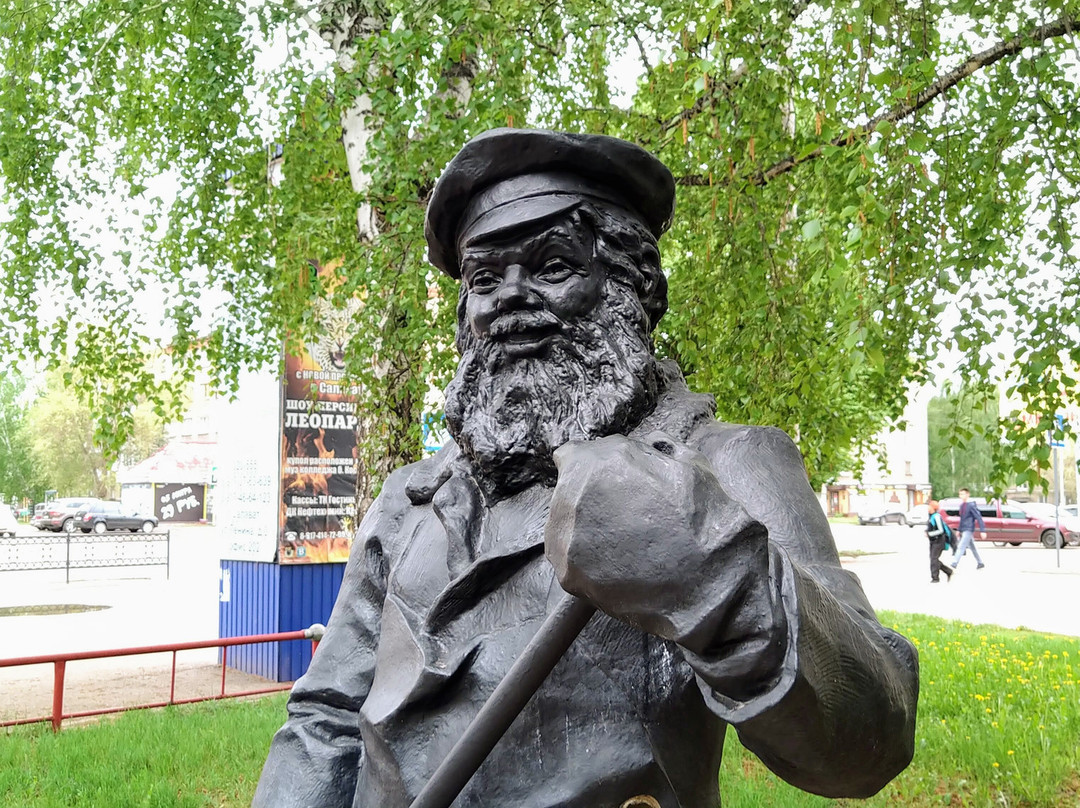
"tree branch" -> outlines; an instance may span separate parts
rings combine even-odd
[[[726,95],[740,83],[746,76],[748,72],[747,63],[743,62],[739,67],[723,80],[713,83],[711,90],[705,92],[697,98],[692,106],[683,110],[662,125],[661,130],[666,134],[676,129],[698,115],[707,107],[709,103],[721,94]]]
[[[90,59],[88,70],[91,83],[96,84],[95,77],[99,60],[104,50],[128,24],[138,16],[160,9],[168,4],[167,0],[163,0],[152,5],[140,7],[137,11],[128,12],[117,24],[114,30],[104,38]]]
[[[642,63],[646,71],[647,76],[651,79],[653,71],[653,69],[648,59],[645,47],[637,31],[633,31],[632,35],[638,47]]]
[[[1080,27],[1080,15],[1062,17],[1050,23],[1038,26],[1027,33],[1002,41],[987,49],[971,56],[956,68],[939,77],[910,100],[901,103],[877,115],[861,126],[856,127],[802,157],[787,156],[766,169],[756,171],[743,178],[748,184],[762,186],[799,165],[820,158],[826,146],[843,146],[870,135],[884,122],[894,123],[910,116],[976,72],[1004,58],[1015,55],[1025,48],[1043,41],[1072,33]],[[708,175],[688,175],[677,179],[677,184],[685,186],[700,186],[713,184]]]
[[[727,95],[746,77],[748,70],[745,60],[739,67],[724,79],[714,82],[711,88],[698,97],[692,106],[684,110],[663,124],[661,128],[662,133],[667,134],[678,128],[705,110],[712,100],[721,95]],[[787,27],[794,24],[797,19],[809,7],[809,0],[797,0],[790,8],[787,15]]]

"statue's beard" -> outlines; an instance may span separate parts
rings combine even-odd
[[[507,355],[501,342],[474,336],[466,323],[459,321],[459,345],[462,355],[457,372],[446,390],[447,427],[472,467],[472,474],[488,496],[499,499],[537,482],[553,486],[557,476],[551,453],[566,442],[629,432],[656,404],[659,376],[643,311],[635,293],[610,278],[605,283],[601,300],[591,313],[567,323],[544,311],[521,311],[502,316],[491,325],[492,334],[513,333],[521,325],[558,327],[560,333],[544,356],[516,358]]]

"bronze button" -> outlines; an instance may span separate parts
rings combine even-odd
[[[626,800],[619,808],[663,808],[654,797],[647,795],[637,795]]]

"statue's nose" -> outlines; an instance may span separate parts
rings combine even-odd
[[[507,267],[497,294],[497,306],[499,311],[503,312],[529,306],[534,300],[536,295],[530,283],[530,279],[526,270],[523,266],[515,264]]]

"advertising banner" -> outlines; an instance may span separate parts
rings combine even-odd
[[[282,418],[282,382],[278,367],[240,373],[236,400],[221,402],[214,416],[218,424],[218,454],[212,493],[215,525],[220,538],[220,553],[222,559],[264,562],[272,562],[277,555],[280,532],[279,513],[281,500],[280,437]]]
[[[206,519],[206,487],[202,484],[169,483],[165,484],[155,483],[153,487],[154,513],[161,523],[198,522]]]
[[[356,523],[356,391],[344,388],[341,361],[342,346],[329,334],[322,340],[310,345],[299,356],[286,354],[281,436],[281,494],[278,560],[281,564],[343,562],[347,560]]]

